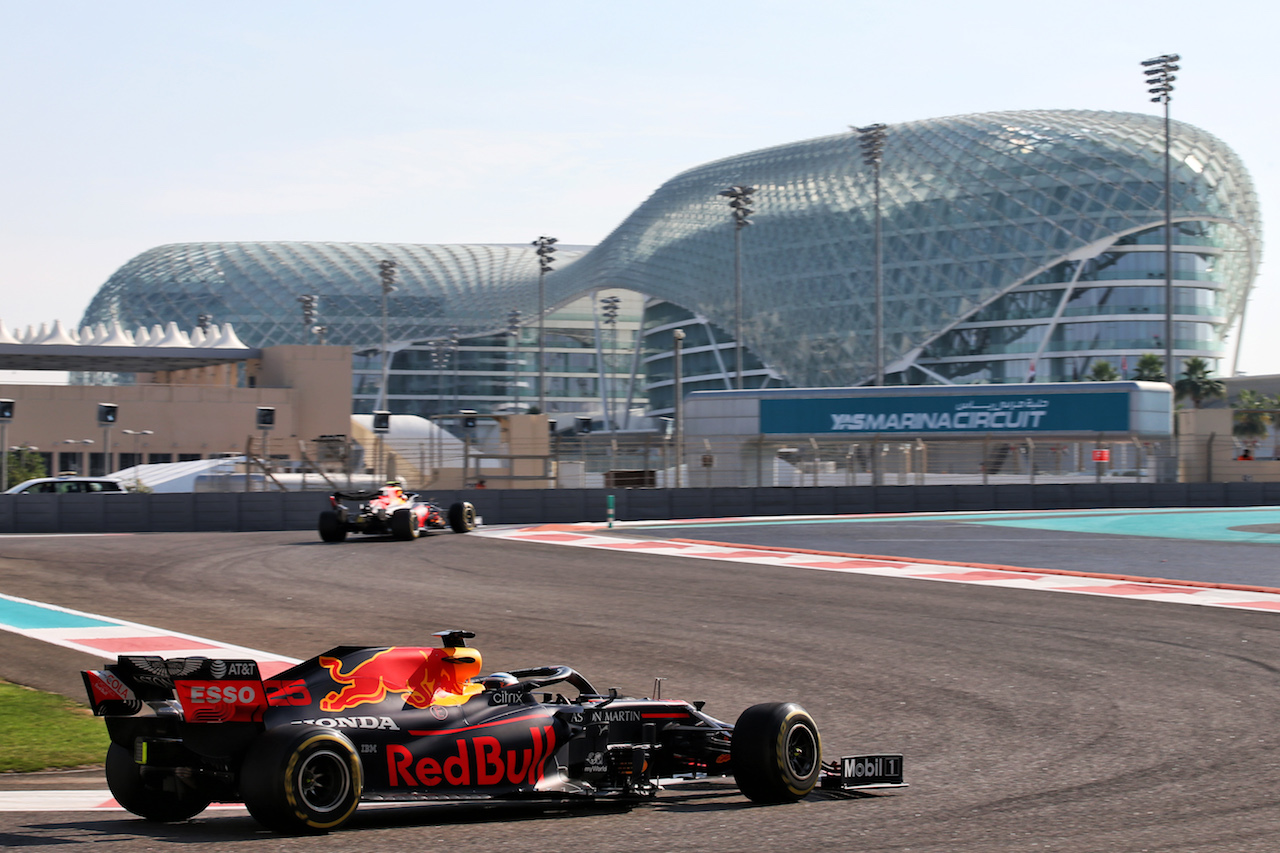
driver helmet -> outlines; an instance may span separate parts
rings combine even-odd
[[[495,690],[516,685],[519,681],[515,676],[507,672],[496,672],[491,674],[474,679],[482,685],[485,690]]]
[[[387,481],[383,489],[384,494],[396,498],[403,498],[404,494],[404,480],[396,478]]]

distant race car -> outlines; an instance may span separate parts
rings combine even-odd
[[[613,800],[632,803],[653,797],[667,780],[732,776],[743,795],[761,804],[793,802],[807,796],[818,783],[843,790],[903,786],[902,755],[859,755],[824,764],[817,724],[795,703],[759,704],[746,709],[733,726],[702,713],[703,702],[620,697],[615,689],[603,693],[568,666],[543,666],[482,675],[482,655],[463,644],[474,635],[463,631],[439,632],[443,647],[338,647],[264,680],[255,661],[125,655],[103,669],[82,672],[94,713],[105,717],[110,740],[105,773],[113,796],[124,808],[151,821],[188,820],[214,802],[242,802],[260,823],[282,833],[320,833],[342,827],[362,801]]]
[[[432,502],[406,492],[398,482],[391,482],[378,491],[334,492],[330,497],[331,509],[320,512],[318,523],[319,535],[324,542],[343,542],[349,533],[391,535],[398,539],[411,540],[435,530],[450,529],[457,533],[465,533],[475,529],[477,521],[474,506],[468,502],[455,502],[446,511]],[[344,500],[357,502],[354,508],[344,504]]]

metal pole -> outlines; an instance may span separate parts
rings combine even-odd
[[[460,408],[458,388],[459,380],[460,343],[459,330],[457,326],[450,327],[450,352],[452,360],[453,373],[451,390],[453,399],[453,410],[456,411]]]
[[[380,392],[374,409],[383,410],[387,408],[388,396],[389,366],[388,299],[388,295],[384,287],[381,299],[381,352],[380,375]]]
[[[884,322],[883,299],[882,254],[881,179],[881,161],[877,158],[874,162],[874,278],[875,319],[874,341],[875,353],[875,385],[880,386],[884,385],[884,341],[883,326]]]
[[[444,445],[440,418],[444,414],[445,404],[444,381],[445,375],[444,364],[442,360],[437,367],[436,374],[438,397],[438,410],[431,422],[434,427],[432,438],[433,452],[433,468],[437,470],[433,473],[432,482],[436,479],[439,471],[443,469],[444,465],[443,457],[444,453]]]
[[[545,371],[545,315],[546,311],[545,296],[545,274],[553,269],[553,257],[556,251],[554,244],[558,242],[556,238],[543,235],[531,243],[536,249],[539,265],[538,298],[538,404],[540,412],[546,414]]]
[[[743,379],[743,303],[741,259],[741,239],[742,227],[735,225],[734,233],[735,241],[734,261],[735,281],[735,388],[739,390],[744,388]]]
[[[518,413],[519,401],[519,384],[518,364],[520,323],[522,312],[518,309],[510,311],[508,317],[507,332],[511,339],[511,350],[508,356],[512,375],[511,391],[512,395],[512,407],[511,411],[513,415]]]
[[[1173,356],[1174,344],[1174,302],[1172,260],[1172,244],[1173,238],[1172,225],[1171,172],[1171,133],[1169,100],[1166,96],[1164,101],[1164,169],[1165,237],[1164,257],[1165,261],[1165,289],[1166,307],[1165,330],[1165,359],[1170,385],[1176,380]]]
[[[736,185],[718,193],[728,198],[734,226],[734,278],[735,300],[735,377],[734,388],[741,390],[744,386],[743,297],[742,287],[741,230],[753,223],[749,217],[753,212],[749,205],[753,202],[752,195],[756,190],[754,186]]]
[[[545,278],[546,270],[544,266],[540,271],[538,281],[538,327],[537,331],[538,343],[537,355],[538,361],[538,404],[540,412],[546,414],[545,373]]]
[[[598,298],[592,308],[594,345],[596,353],[596,367],[599,396],[603,412],[602,421],[604,428],[608,429],[609,410],[607,396],[607,383],[603,327],[604,323],[602,316],[604,300]],[[593,291],[593,296],[597,296],[600,291]]]
[[[388,317],[388,295],[396,289],[395,284],[397,261],[386,259],[379,262],[380,285],[382,294],[381,303],[381,385],[375,410],[384,410],[388,408],[389,398],[388,388],[389,376],[389,340]]]
[[[884,384],[884,338],[882,232],[881,201],[881,164],[888,127],[883,122],[862,127],[850,128],[858,133],[864,161],[873,168],[873,214],[874,234],[873,279],[874,297],[873,363],[874,367],[873,385],[880,386]]]
[[[1164,342],[1166,380],[1173,385],[1176,381],[1176,366],[1174,362],[1174,315],[1175,311],[1172,262],[1173,253],[1171,159],[1171,132],[1170,105],[1175,77],[1172,73],[1179,70],[1180,55],[1175,54],[1166,54],[1141,62],[1151,98],[1152,102],[1162,103],[1164,108],[1164,220],[1165,307]],[[1178,460],[1179,454],[1177,424],[1175,419],[1171,458],[1175,483],[1178,479]]]
[[[674,350],[674,383],[673,390],[674,396],[675,464],[675,488],[679,489],[682,485],[683,437],[684,431],[682,397],[682,352],[685,335],[684,331],[676,328],[673,332]]]
[[[511,336],[512,347],[510,356],[511,366],[512,409],[511,410],[513,415],[518,412],[519,402],[519,391],[518,387],[519,379],[518,350],[518,338],[516,333]]]

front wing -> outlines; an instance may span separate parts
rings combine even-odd
[[[882,788],[906,787],[904,780],[904,756],[899,754],[843,756],[839,761],[824,764],[821,784],[823,788],[847,791]]]

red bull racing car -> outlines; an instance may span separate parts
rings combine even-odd
[[[166,822],[190,819],[213,802],[243,802],[257,821],[284,834],[322,833],[343,826],[362,801],[504,800],[525,799],[638,801],[654,796],[666,780],[732,776],[743,795],[758,803],[786,803],[806,797],[818,783],[845,790],[902,786],[902,755],[859,755],[824,764],[818,727],[807,711],[792,702],[750,706],[732,726],[702,712],[703,703],[619,696],[616,690],[601,692],[569,666],[544,666],[482,675],[481,653],[465,645],[470,632],[441,631],[442,647],[338,647],[266,679],[254,661],[124,655],[114,664],[82,673],[94,713],[104,717],[111,740],[106,759],[106,779],[117,802],[147,820]]]
[[[450,529],[457,533],[465,533],[475,529],[477,522],[474,506],[468,502],[455,502],[446,511],[432,502],[406,492],[398,481],[392,481],[378,491],[334,492],[330,497],[331,508],[320,513],[318,524],[319,535],[324,542],[343,542],[349,533],[393,536],[402,540],[412,540],[435,530]],[[357,502],[353,508],[342,501]]]

